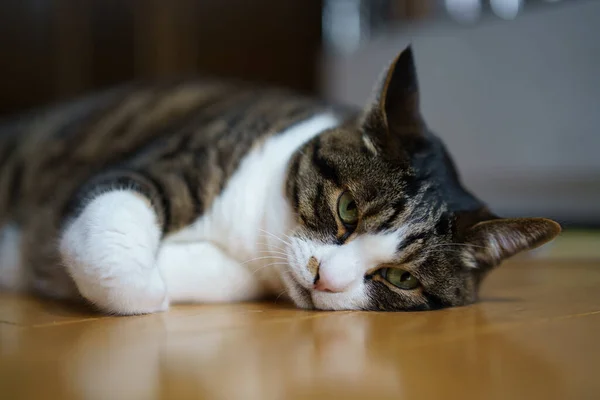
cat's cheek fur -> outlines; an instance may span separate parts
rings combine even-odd
[[[137,193],[129,191],[112,191],[100,195],[89,202],[78,216],[68,224],[60,239],[60,251],[62,260],[82,295],[103,311],[125,315],[156,312],[168,309],[168,301],[165,283],[156,264],[156,258],[161,234],[155,213],[147,200]]]

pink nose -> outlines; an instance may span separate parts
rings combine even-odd
[[[321,280],[319,280],[315,283],[314,288],[314,289],[318,291],[329,292],[334,292],[334,290],[332,290],[328,287],[326,283]]]
[[[337,293],[342,292],[346,289],[348,285],[341,282],[336,282],[327,279],[321,276],[317,275],[317,278],[314,285],[314,289],[318,291],[328,292],[333,293]]]

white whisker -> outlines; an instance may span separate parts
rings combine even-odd
[[[276,244],[262,242],[258,242],[255,244],[269,247],[273,247],[280,250],[283,249],[283,248],[276,245]]]
[[[285,294],[287,290],[285,289],[276,297],[275,302],[276,305],[277,303],[277,302],[281,296]]]
[[[276,239],[289,246],[292,244],[286,241],[274,234],[265,230],[261,229],[258,229],[262,232],[265,233],[270,236]]]
[[[286,237],[288,240],[293,240],[291,239],[293,238],[288,235],[284,233],[281,234]]]
[[[248,260],[241,263],[242,265],[245,264],[263,259],[277,259],[287,261],[287,258],[279,256],[261,256],[263,257],[259,257]]]
[[[274,254],[280,254],[278,255],[288,256],[288,253],[282,251],[270,250],[262,250],[257,252],[257,253]]]
[[[270,263],[266,265],[262,266],[258,268],[252,272],[252,275],[265,268],[273,266],[287,266],[288,264],[284,262],[273,262],[275,263]]]
[[[273,237],[278,240],[286,246],[290,246],[291,244],[280,238],[275,236],[271,236],[262,234],[260,236],[263,238],[268,240],[269,239],[272,237]],[[272,246],[274,245],[270,243],[266,243],[267,246]]]

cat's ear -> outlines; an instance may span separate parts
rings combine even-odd
[[[502,219],[498,218],[477,223],[466,230],[465,243],[471,246],[470,254],[474,263],[473,267],[485,270],[489,269],[499,264],[504,260],[523,251],[534,249],[554,239],[561,231],[561,226],[553,220],[542,218],[516,218]]]
[[[365,111],[362,123],[363,129],[376,146],[383,149],[393,147],[402,139],[411,138],[417,138],[423,134],[424,123],[421,116],[418,83],[412,48],[409,46],[397,56],[388,69],[381,84],[375,89],[375,100]]]

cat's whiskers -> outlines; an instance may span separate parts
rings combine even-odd
[[[258,245],[259,245],[276,248],[277,249],[283,249],[282,245],[277,243],[258,242],[257,242],[255,243]]]
[[[256,242],[257,245],[260,246],[264,247],[268,249],[274,248],[273,249],[282,251],[286,250],[286,247],[280,246],[275,245],[271,243],[260,242]]]
[[[288,254],[282,251],[270,250],[261,250],[256,253],[272,254],[276,254],[288,257]]]
[[[265,247],[260,250],[255,251],[260,254],[275,254],[287,257],[289,257],[289,254],[286,248],[281,247],[270,243],[261,242],[257,242],[256,245],[259,246],[263,246]]]
[[[264,259],[277,259],[287,261],[287,259],[288,258],[275,255],[271,256],[264,256],[258,257],[248,260],[245,261],[241,263],[242,265],[256,261]]]
[[[283,239],[272,233],[265,230],[259,228],[260,231],[267,234],[267,235],[280,241],[286,245],[290,247],[291,243]],[[262,235],[260,236],[266,237],[268,237],[264,235]]]
[[[268,267],[275,266],[279,267],[282,266],[286,266],[289,264],[285,262],[273,262],[275,263],[270,263],[265,265],[258,268],[252,272],[252,275],[256,274],[257,272],[264,269]]]
[[[280,233],[284,236],[290,241],[293,240],[291,239],[293,238],[288,235],[284,233]]]
[[[266,243],[262,243],[264,247],[270,248],[272,247],[277,249],[281,249],[286,248],[291,246],[291,243],[286,242],[279,238],[276,238],[281,241],[281,243],[277,242],[273,243],[274,242],[269,242],[270,237],[266,236],[267,235],[262,235],[263,239],[266,239]]]
[[[276,305],[277,303],[277,302],[281,296],[285,294],[287,290],[285,289],[276,297],[275,302]]]

